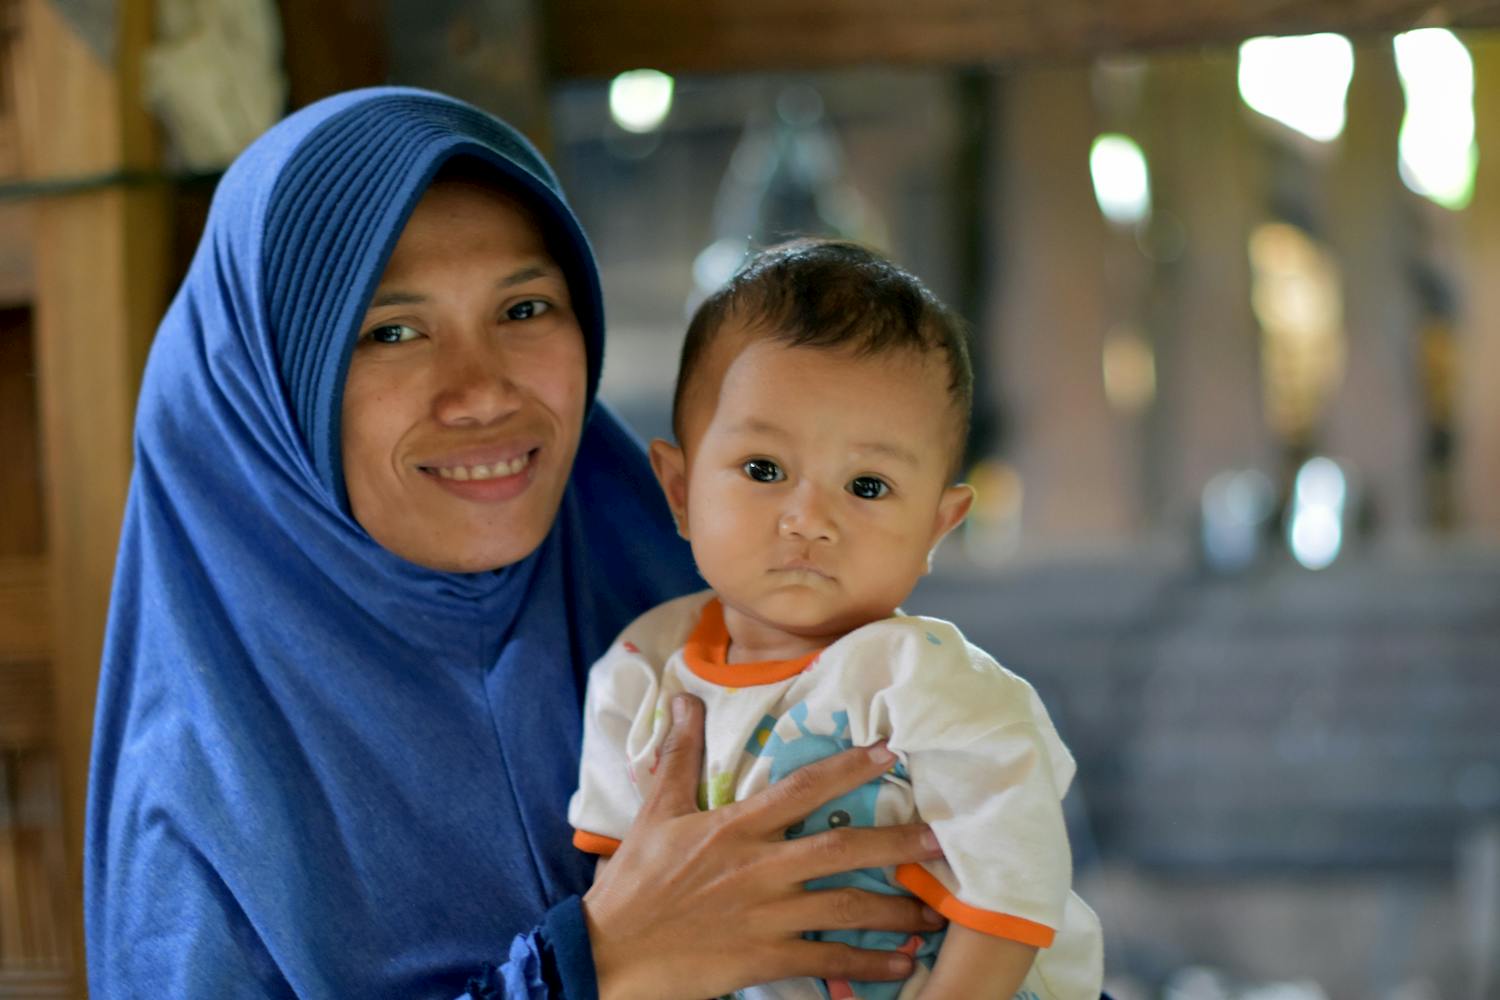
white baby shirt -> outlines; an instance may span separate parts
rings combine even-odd
[[[1097,917],[1071,890],[1071,856],[1060,803],[1076,768],[1032,687],[971,644],[950,623],[923,617],[894,617],[862,627],[816,653],[795,661],[729,665],[722,607],[706,591],[661,604],[632,623],[590,672],[579,785],[568,809],[577,847],[595,854],[612,854],[653,787],[671,696],[691,692],[706,703],[705,773],[699,804],[712,808],[745,798],[797,768],[848,748],[885,740],[901,761],[880,780],[826,805],[787,836],[811,835],[829,827],[927,822],[938,837],[946,860],[813,882],[893,891],[860,880],[869,876],[912,892],[954,923],[1040,947],[1019,1000],[1098,1000],[1102,975],[1102,943]],[[741,993],[746,999],[909,1000],[927,975],[921,964],[905,985],[787,980]],[[898,947],[903,936],[871,932],[831,932],[819,936],[867,947]],[[928,961],[938,943],[906,945]]]

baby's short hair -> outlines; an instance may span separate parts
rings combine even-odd
[[[916,277],[872,250],[850,241],[809,237],[781,244],[755,253],[727,283],[701,304],[690,321],[682,351],[673,408],[673,428],[679,442],[685,443],[683,422],[686,400],[709,349],[729,318],[739,318],[746,327],[789,346],[851,350],[859,357],[898,352],[941,353],[949,375],[948,389],[956,420],[953,471],[959,471],[968,434],[973,392],[973,379],[966,324]]]

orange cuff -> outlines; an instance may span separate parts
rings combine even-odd
[[[608,857],[613,855],[621,845],[620,840],[581,830],[575,830],[572,840],[574,846],[584,852]]]
[[[1055,937],[1055,929],[1017,916],[994,912],[971,906],[960,901],[934,876],[919,864],[904,864],[897,867],[895,877],[897,882],[952,922],[989,935],[1013,940],[1040,948],[1051,947]]]

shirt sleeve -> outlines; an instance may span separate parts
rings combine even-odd
[[[896,880],[952,921],[979,931],[1041,947],[1050,946],[1061,923],[1071,886],[1071,856],[1061,803],[1075,766],[1032,687],[962,638],[952,626],[929,619],[911,619],[918,624],[889,629],[883,655],[894,667],[893,683],[873,698],[871,715],[884,716],[891,748],[901,754],[918,814],[934,829],[946,860],[897,868]]]
[[[591,854],[613,855],[643,803],[638,769],[654,770],[656,759],[632,760],[631,745],[646,747],[665,722],[657,705],[660,682],[656,672],[632,642],[623,637],[590,671],[584,711],[584,733],[580,761],[579,787],[570,801],[568,819],[574,830],[573,845]]]
[[[513,940],[507,962],[500,966],[487,965],[467,984],[466,991],[458,1000],[598,1000],[597,978],[580,898],[571,897],[548,912],[542,924],[528,933],[519,935]]]

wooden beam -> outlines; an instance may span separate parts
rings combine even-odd
[[[277,0],[282,26],[284,58],[289,86],[289,105],[295,109],[342,90],[380,84],[388,78],[387,46],[381,5],[362,0]]]
[[[1244,0],[1138,0],[1126,3],[1099,3],[1095,0],[829,0],[635,0],[627,5],[609,0],[556,0],[548,6],[547,51],[553,76],[597,77],[643,66],[679,73],[825,69],[864,64],[928,66],[991,64],[1005,61],[1079,58],[1120,51],[1167,48],[1213,42],[1232,43],[1261,34],[1298,34],[1329,30],[1351,33],[1389,32],[1421,25],[1500,26],[1500,4],[1490,0],[1461,0],[1441,5],[1428,0]]]
[[[541,41],[542,0],[507,0],[502,4],[489,0],[387,0],[386,8],[391,72],[401,82],[440,91],[467,100],[506,119],[545,151],[549,144],[549,112],[544,68],[546,60]]]
[[[38,199],[34,205],[35,300],[34,321],[44,461],[47,550],[56,633],[52,660],[67,866],[66,910],[76,996],[83,993],[81,867],[84,811],[94,699],[118,535],[130,472],[134,404],[147,346],[167,299],[170,194],[162,187],[110,188]],[[119,3],[118,47],[113,65],[105,65],[71,30],[47,0],[23,0],[17,99],[23,175],[30,179],[57,179],[154,168],[158,161],[156,132],[140,98],[141,55],[152,33],[152,3]]]

